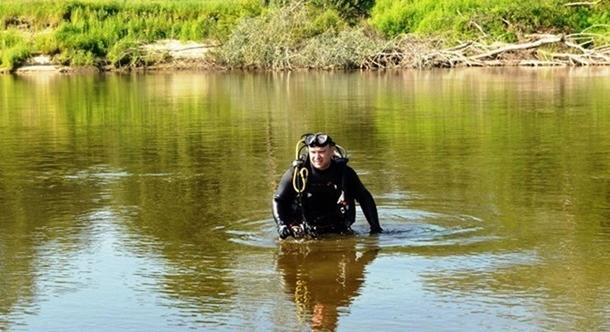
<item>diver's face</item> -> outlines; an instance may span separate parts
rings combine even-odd
[[[333,152],[332,148],[328,145],[321,147],[309,147],[309,155],[310,161],[313,167],[319,170],[323,170],[327,169],[330,165]]]

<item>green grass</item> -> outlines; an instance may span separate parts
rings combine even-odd
[[[19,65],[29,57],[31,53],[31,47],[29,44],[27,39],[22,32],[12,29],[0,31],[0,66],[5,68],[12,69]]]
[[[30,47],[30,53],[44,53],[58,56],[61,62],[74,65],[93,64],[95,58],[106,58],[112,51],[116,55],[109,58],[119,62],[115,49],[126,43],[133,44],[140,44],[167,38],[198,41],[209,40],[221,41],[228,38],[233,28],[241,18],[259,15],[262,9],[258,0],[158,1],[125,1],[113,0],[91,1],[82,0],[78,1],[1,1],[0,6],[0,22],[3,29],[13,29],[31,32],[36,36],[27,42]],[[15,62],[3,62],[2,66],[11,68]]]
[[[389,37],[405,33],[413,33],[425,36],[440,36],[451,39],[466,39],[484,37],[497,40],[515,41],[524,34],[549,32],[556,33],[572,33],[579,32],[595,24],[610,24],[610,2],[604,0],[593,6],[564,6],[569,1],[561,0],[535,0],[527,1],[501,0],[377,0],[371,12],[370,24]]]

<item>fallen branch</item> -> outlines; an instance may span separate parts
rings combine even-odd
[[[577,66],[610,65],[610,45],[592,46],[596,45],[595,41],[589,33],[565,35],[542,35],[536,40],[530,42],[515,44],[487,45],[474,41],[461,43],[453,47],[437,51],[434,47],[425,48],[424,52],[403,46],[402,51],[406,53],[402,59],[410,59],[409,63],[402,61],[401,65],[419,68],[427,68],[436,67],[451,68],[460,66],[469,67],[512,66]],[[555,51],[550,53],[544,50],[544,46],[553,44],[553,49],[563,51]],[[513,53],[509,56],[500,56],[505,53]],[[417,51],[420,53],[411,54]]]
[[[537,48],[543,45],[560,42],[564,38],[560,35],[549,35],[544,38],[542,38],[536,41],[527,43],[519,44],[513,44],[500,48],[482,54],[474,55],[469,58],[476,60],[491,57],[502,53],[514,51],[524,50],[533,48]]]
[[[558,59],[565,59],[573,65],[576,64],[576,65],[587,66],[592,65],[586,59],[580,56],[574,54],[564,53],[555,53],[550,55],[553,56],[551,57]]]
[[[465,42],[467,43],[463,43],[451,48],[447,49],[447,51],[457,51],[465,49],[469,47],[474,43],[471,42]]]
[[[583,54],[587,54],[591,52],[580,45],[567,41],[565,41],[565,45],[569,47],[574,48],[580,50]]]
[[[601,46],[593,48],[595,51],[603,53],[610,52],[610,45],[604,45],[602,46]]]

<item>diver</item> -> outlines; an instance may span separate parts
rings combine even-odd
[[[347,151],[334,142],[330,136],[324,133],[304,134],[297,144],[296,153],[296,158],[292,165],[283,175],[273,198],[273,214],[280,238],[284,239],[290,236],[301,238],[307,236],[316,237],[327,233],[348,234],[352,233],[351,226],[355,221],[355,200],[359,203],[364,214],[369,224],[371,234],[383,232],[379,223],[376,205],[372,196],[362,183],[354,170],[348,164]]]

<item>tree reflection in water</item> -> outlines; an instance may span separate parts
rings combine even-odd
[[[280,250],[277,264],[283,278],[285,291],[295,303],[298,318],[302,324],[310,325],[313,331],[331,331],[336,330],[340,311],[347,312],[350,304],[360,293],[360,289],[365,279],[365,269],[377,256],[380,247],[369,243],[365,246],[358,242],[356,237],[342,237],[303,242],[283,241],[280,245]]]

